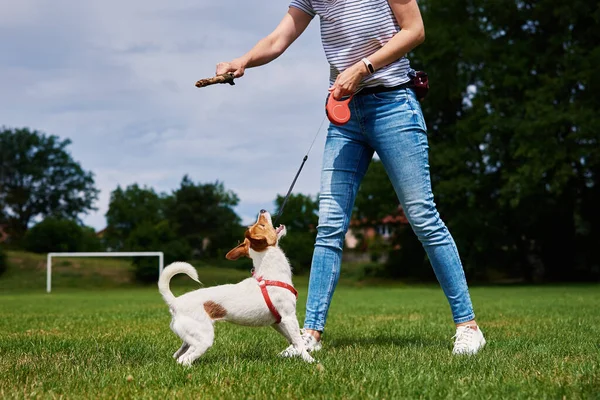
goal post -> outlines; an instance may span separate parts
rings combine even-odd
[[[47,293],[51,293],[52,276],[52,258],[59,257],[90,257],[94,258],[99,257],[135,257],[139,256],[148,257],[158,257],[158,261],[159,277],[162,272],[164,265],[164,252],[52,252],[47,254]]]

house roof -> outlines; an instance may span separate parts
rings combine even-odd
[[[377,221],[370,221],[365,218],[360,219],[355,219],[351,220],[350,225],[353,226],[358,226],[370,224],[372,225],[387,224],[409,224],[408,220],[401,205],[398,205],[397,212],[389,214]]]

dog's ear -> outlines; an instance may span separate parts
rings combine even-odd
[[[285,225],[281,225],[281,227],[277,232],[277,240],[281,239],[283,237],[287,234],[287,229]]]
[[[226,258],[229,260],[236,260],[243,256],[248,257],[249,255],[248,251],[249,245],[250,244],[248,239],[245,239],[243,243],[240,244],[231,250],[226,254]]]

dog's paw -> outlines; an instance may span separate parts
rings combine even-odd
[[[317,361],[306,351],[303,351],[300,355],[303,360],[304,361],[308,363],[313,363]]]
[[[179,364],[185,367],[191,367],[193,360],[190,358],[185,356],[181,356],[177,361]]]

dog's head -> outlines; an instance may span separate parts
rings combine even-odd
[[[244,242],[235,247],[226,254],[226,258],[230,260],[236,260],[243,256],[250,257],[250,249],[256,252],[264,252],[270,247],[277,246],[279,239],[286,234],[286,229],[284,225],[280,225],[276,229],[273,225],[271,215],[265,210],[261,210],[256,223],[246,229]]]

